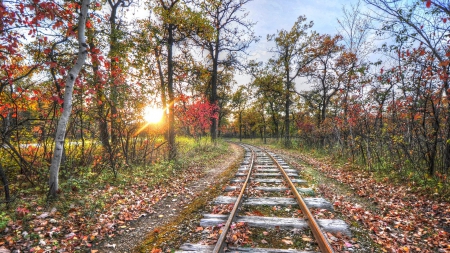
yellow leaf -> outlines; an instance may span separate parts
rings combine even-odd
[[[306,242],[311,242],[312,240],[312,238],[305,236],[304,237],[303,235],[302,240]]]
[[[285,239],[281,239],[283,240],[281,241],[287,245],[293,245],[293,244],[292,240]]]

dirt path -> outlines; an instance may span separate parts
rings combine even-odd
[[[127,224],[127,229],[119,231],[119,234],[114,237],[107,239],[95,249],[99,252],[131,252],[142,243],[148,233],[173,221],[190,202],[210,187],[216,184],[219,178],[218,176],[232,165],[243,156],[243,149],[234,144],[231,144],[232,153],[223,156],[216,160],[213,166],[209,167],[203,169],[204,176],[188,182],[186,187],[184,187],[183,192],[172,191],[167,197],[160,200],[154,207],[154,212],[137,220]]]

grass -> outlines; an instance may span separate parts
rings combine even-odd
[[[110,170],[104,170],[100,173],[95,171],[89,166],[79,168],[80,174],[72,174],[67,178],[62,177],[60,181],[60,193],[57,200],[51,201],[47,200],[45,184],[27,187],[19,189],[13,188],[13,194],[17,194],[15,201],[6,205],[0,205],[0,233],[4,231],[8,223],[15,222],[21,222],[25,232],[30,220],[34,219],[32,214],[39,214],[54,209],[62,219],[74,214],[84,217],[86,226],[90,227],[96,219],[98,215],[106,210],[116,215],[120,213],[121,206],[126,204],[131,190],[137,197],[144,191],[149,192],[152,188],[167,186],[173,179],[189,173],[189,177],[201,176],[203,169],[216,162],[216,158],[228,152],[229,145],[221,140],[215,145],[205,141],[196,141],[190,138],[180,137],[177,141],[179,154],[176,161],[162,161],[146,166],[134,166],[124,167],[118,170],[118,176],[114,178],[114,173]],[[33,232],[29,230],[29,236],[33,236]],[[88,227],[84,232],[89,233]]]
[[[286,149],[283,145],[282,138],[278,141],[275,139],[267,139],[267,144],[263,144],[262,140],[258,138],[246,139],[242,141],[251,145],[262,146],[267,146],[274,149],[293,150],[297,152],[306,154],[320,161],[325,162],[335,167],[352,170],[372,173],[373,177],[378,181],[388,182],[397,185],[404,185],[409,187],[414,192],[428,195],[432,198],[444,201],[450,201],[450,189],[447,175],[438,173],[434,176],[430,176],[424,170],[419,171],[412,165],[405,160],[405,165],[401,166],[382,159],[378,162],[372,159],[370,166],[365,163],[361,157],[355,157],[355,161],[352,162],[350,156],[342,152],[333,152],[331,147],[326,148],[308,147],[294,142],[290,149]],[[233,140],[238,142],[238,138]]]
[[[149,252],[153,249],[163,249],[163,252],[172,252],[174,248],[179,248],[182,243],[193,234],[198,225],[198,221],[203,215],[204,210],[208,207],[208,202],[222,193],[223,186],[233,177],[240,162],[240,160],[234,163],[218,176],[219,182],[214,185],[205,192],[196,198],[170,223],[156,229],[145,237],[146,238],[142,244],[134,251],[141,252]],[[207,152],[203,152],[204,147],[198,147],[194,150],[187,152],[188,155],[191,152],[200,152],[203,154],[196,157],[193,157],[192,162],[202,161],[206,163],[213,163],[214,157],[210,150],[216,148],[225,151],[226,144],[221,141],[217,147],[210,146]]]

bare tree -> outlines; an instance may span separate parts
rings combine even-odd
[[[382,34],[384,33],[395,38],[396,42],[401,44],[407,42],[418,46],[420,50],[427,49],[432,55],[431,60],[437,62],[437,67],[436,72],[439,75],[440,83],[436,88],[440,100],[443,95],[450,96],[450,84],[448,74],[450,71],[450,60],[448,54],[448,44],[446,38],[450,31],[450,26],[446,24],[449,13],[448,1],[423,1],[419,0],[413,1],[402,1],[398,0],[394,1],[386,0],[363,0],[371,7],[376,14],[370,17],[382,25],[378,32]],[[446,119],[445,126],[447,135],[446,140],[450,139],[450,102],[448,99],[444,108],[438,108],[436,114],[441,110],[446,110]],[[446,141],[444,151],[444,168],[450,168],[450,142]],[[400,53],[398,48],[394,45],[393,49]]]
[[[211,104],[218,104],[218,77],[220,68],[237,64],[239,55],[245,51],[251,43],[257,40],[257,38],[252,30],[254,23],[246,20],[248,13],[238,15],[251,0],[196,0],[198,4],[215,30],[213,36],[198,36],[193,38],[195,42],[200,48],[208,53],[210,63],[212,66],[211,70],[210,89],[209,99]],[[211,127],[210,131],[212,140],[215,141],[218,135],[218,125],[219,119],[215,117],[211,117]]]
[[[268,35],[267,38],[270,41],[274,40],[275,44],[275,48],[271,51],[275,53],[275,57],[271,59],[273,63],[281,67],[283,72],[285,86],[284,91],[285,106],[284,125],[284,145],[287,147],[291,145],[290,138],[290,117],[291,95],[294,91],[294,80],[301,75],[303,69],[315,59],[315,54],[310,49],[317,36],[315,32],[308,33],[308,30],[313,26],[313,22],[306,23],[306,16],[300,16],[294,24],[290,31],[287,31],[283,29],[272,35]]]

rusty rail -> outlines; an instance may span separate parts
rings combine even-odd
[[[252,171],[255,158],[255,152],[251,148],[252,153],[251,157],[251,161],[249,167],[248,173],[245,181],[242,186],[240,193],[237,199],[225,225],[222,229],[222,232],[213,250],[213,253],[219,253],[223,252],[224,245],[226,237],[227,234],[232,223],[235,218],[237,211],[239,207],[242,203],[243,196],[247,186]]]
[[[309,225],[322,253],[332,253],[334,252],[327,240],[309,209],[306,205],[303,199],[297,190],[295,186],[283,168],[273,156],[267,152],[266,152],[269,156],[274,162],[280,170],[283,176],[288,183],[299,205],[301,210],[306,216],[306,220]]]

